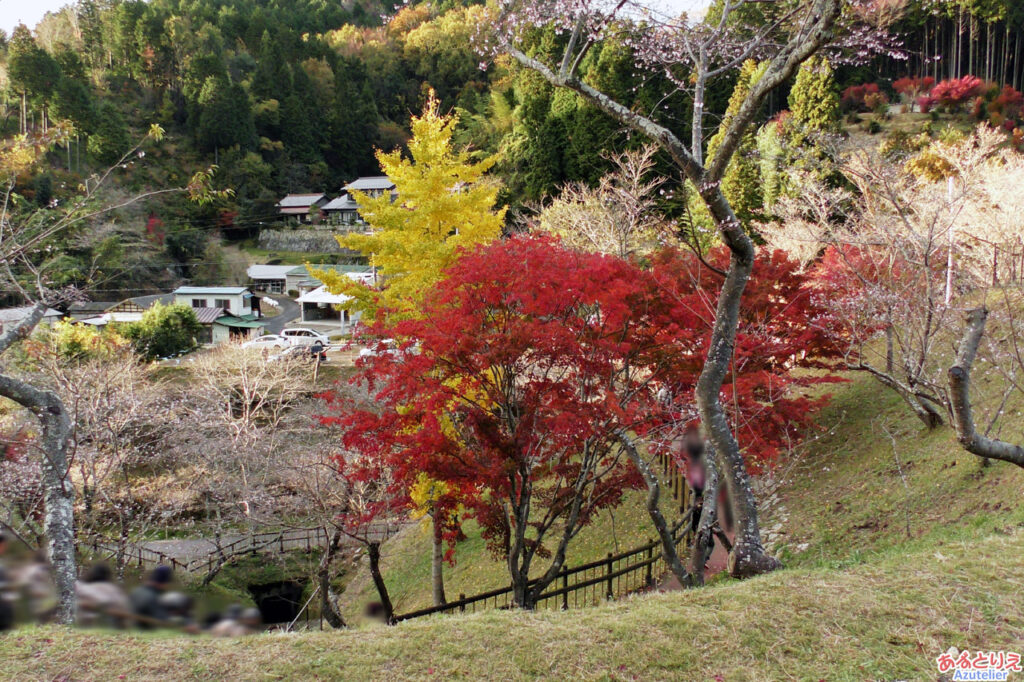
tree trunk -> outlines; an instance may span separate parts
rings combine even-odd
[[[436,607],[447,603],[444,589],[443,570],[444,553],[443,542],[435,519],[434,521],[432,555],[432,582],[433,602]]]
[[[676,543],[670,528],[659,507],[660,491],[660,485],[657,477],[648,464],[641,456],[628,435],[621,431],[617,434],[620,443],[630,459],[637,468],[646,483],[648,490],[646,505],[648,513],[661,541],[663,560],[683,586],[691,585],[691,579],[679,557],[676,547]]]
[[[44,453],[43,480],[45,491],[45,530],[48,542],[48,556],[53,572],[58,595],[57,623],[65,624],[74,623],[76,613],[75,582],[77,578],[75,547],[73,504],[74,492],[73,487],[67,475],[67,447],[71,429],[68,417],[59,398],[54,394],[47,392],[50,403],[44,416],[40,414],[40,420],[43,424],[43,445]]]
[[[70,421],[59,396],[49,391],[41,390],[12,377],[0,374],[0,394],[33,412],[41,424],[39,447],[42,457],[42,478],[45,504],[44,529],[47,541],[47,553],[53,572],[58,595],[57,621],[63,624],[73,623],[75,616],[75,581],[77,577],[75,549],[73,505],[74,490],[68,478],[67,450],[71,429]]]
[[[697,527],[692,544],[691,565],[691,572],[693,584],[697,586],[703,585],[705,566],[713,549],[713,529],[717,519],[718,475],[714,457],[705,456],[705,486],[700,507],[701,511]]]
[[[45,505],[44,522],[48,556],[53,571],[58,597],[57,622],[70,625],[75,619],[75,581],[77,577],[75,550],[73,498],[74,490],[69,479],[67,453],[71,432],[71,423],[63,403],[54,392],[39,389],[12,376],[0,374],[0,394],[32,412],[40,423],[39,449],[42,456],[42,479]],[[17,341],[27,337],[43,317],[47,307],[41,300],[17,325],[0,335],[0,352],[5,351]]]
[[[336,629],[347,627],[343,617],[337,608],[333,592],[330,587],[331,567],[342,537],[341,531],[336,530],[330,540],[320,560],[317,573],[321,600],[321,613],[330,626]]]
[[[767,554],[761,541],[756,503],[743,457],[720,400],[721,387],[732,359],[742,294],[752,271],[755,253],[753,245],[717,185],[703,190],[702,196],[731,251],[730,264],[720,294],[708,354],[696,387],[696,399],[703,426],[718,458],[727,491],[733,503],[737,524],[736,541],[729,559],[729,571],[732,576],[741,578],[772,571],[780,567],[778,560]]]
[[[367,542],[370,571],[374,584],[379,596],[384,613],[385,619],[387,623],[392,623],[394,620],[393,606],[385,583],[380,568],[380,542]]]
[[[959,347],[955,363],[948,371],[952,420],[960,444],[967,451],[982,457],[1002,460],[1024,468],[1024,447],[1019,446],[1002,440],[989,438],[976,432],[969,395],[970,374],[984,331],[987,318],[987,309],[979,308],[968,312],[967,325]]]

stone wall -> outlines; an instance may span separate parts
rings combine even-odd
[[[282,251],[312,253],[331,253],[351,255],[359,255],[355,252],[343,248],[339,245],[335,236],[343,232],[328,229],[312,228],[299,228],[294,230],[278,229],[267,229],[261,230],[258,242],[261,249],[272,251]]]

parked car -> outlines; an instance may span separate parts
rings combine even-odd
[[[313,345],[318,340],[324,347],[328,346],[330,342],[327,336],[308,328],[292,328],[281,331],[281,336],[288,340],[288,345],[309,346]]]
[[[293,345],[285,348],[284,350],[269,357],[268,360],[272,362],[281,360],[287,358],[307,358],[311,361],[315,361],[319,353],[319,362],[323,363],[328,361],[327,354],[323,346],[318,347],[314,343],[312,346],[300,345]]]
[[[398,355],[404,353],[417,354],[421,351],[418,343],[404,349],[399,348],[398,343],[393,339],[382,339],[382,340],[374,342],[359,351],[359,358],[372,357],[380,355]]]
[[[243,343],[243,348],[272,349],[282,349],[291,345],[290,341],[286,338],[280,335],[274,334],[267,334]]]
[[[304,357],[308,355],[309,351],[307,347],[300,345],[295,345],[293,346],[288,346],[282,351],[269,357],[268,360],[272,362],[281,360],[287,358]]]

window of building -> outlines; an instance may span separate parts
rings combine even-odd
[[[206,299],[193,298],[191,300],[191,304],[193,308],[203,308],[207,307],[207,303]]]
[[[230,299],[215,299],[214,308],[221,308],[230,311],[231,305]]]

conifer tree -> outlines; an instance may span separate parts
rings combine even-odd
[[[814,132],[825,132],[834,130],[839,120],[839,97],[831,65],[826,57],[812,57],[801,66],[789,95],[788,100],[794,126],[797,130],[797,141],[802,143],[808,134]]]
[[[722,190],[738,217],[746,227],[759,215],[764,203],[760,179],[756,133],[752,125],[744,133],[722,179]],[[751,89],[763,75],[767,67],[767,62],[760,64],[753,60],[747,60],[742,66],[720,128],[709,142],[707,153],[709,161],[714,158],[726,130],[747,97]]]

